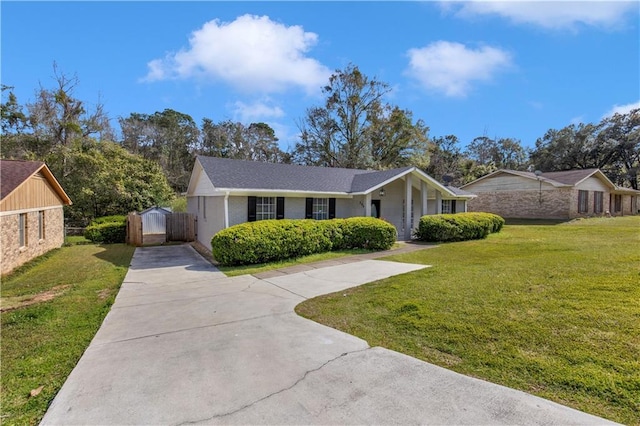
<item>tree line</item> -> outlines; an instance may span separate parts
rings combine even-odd
[[[2,133],[1,158],[44,160],[75,203],[67,209],[67,217],[74,223],[85,223],[93,217],[123,213],[169,202],[176,195],[187,190],[195,154],[227,158],[331,167],[386,169],[415,165],[441,182],[446,175],[453,185],[462,185],[498,169],[557,171],[578,168],[600,168],[614,183],[638,189],[638,173],[640,162],[640,110],[604,118],[598,123],[571,125],[559,130],[551,129],[536,141],[534,148],[525,148],[519,139],[478,136],[464,146],[455,135],[429,137],[429,128],[422,119],[414,119],[412,112],[384,101],[391,89],[388,84],[364,75],[354,64],[335,71],[322,91],[324,95],[324,103],[308,108],[298,123],[299,139],[288,151],[282,149],[273,129],[265,123],[245,124],[228,120],[217,122],[205,117],[199,126],[188,114],[169,109],[150,114],[134,113],[118,118],[120,134],[116,134],[101,103],[89,110],[85,103],[74,96],[79,78],[59,72],[54,63],[55,86],[51,88],[38,87],[33,102],[21,105],[9,86],[2,85],[1,123]]]

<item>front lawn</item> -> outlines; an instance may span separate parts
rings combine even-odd
[[[584,220],[555,225],[509,226],[483,240],[444,244],[434,249],[393,256],[387,260],[433,265],[433,267],[307,301],[295,308],[299,314],[367,340],[371,346],[383,346],[465,374],[518,389],[600,416],[626,424],[640,424],[640,217],[630,217]]]
[[[113,302],[130,264],[134,247],[117,244],[100,246],[94,245],[76,245],[56,250],[23,267],[18,271],[2,279],[1,300],[2,312],[0,316],[2,331],[2,404],[1,423],[8,425],[37,424],[45,413],[48,405],[58,391],[94,336]],[[30,396],[32,390],[36,395]]]

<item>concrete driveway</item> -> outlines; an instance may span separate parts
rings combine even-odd
[[[265,279],[248,276],[227,278],[202,258],[188,245],[137,249],[130,268],[115,303],[96,336],[46,413],[42,424],[86,425],[125,424],[443,424],[606,424],[605,420],[514,390],[458,374],[383,348],[372,348],[363,340],[299,317],[292,311],[296,305],[308,298],[419,269],[425,266],[368,260]]]

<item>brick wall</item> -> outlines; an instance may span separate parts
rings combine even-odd
[[[61,247],[64,242],[64,219],[62,207],[45,210],[45,232],[44,239],[39,239],[39,223],[38,219],[39,211],[32,211],[27,213],[27,239],[25,247],[20,247],[19,238],[19,214],[12,214],[0,217],[1,259],[1,273],[5,274],[34,258],[39,256],[55,248]]]
[[[553,190],[545,190],[497,191],[477,193],[477,197],[468,202],[468,211],[477,212],[488,212],[496,214],[506,218],[528,218],[569,219],[570,213],[572,194],[570,190],[557,189]]]

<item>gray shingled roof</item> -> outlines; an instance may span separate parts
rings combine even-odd
[[[380,171],[338,168],[319,167],[247,161],[201,156],[197,158],[213,185],[218,188],[286,190],[317,192],[339,192],[344,193],[363,192],[413,168],[411,167]],[[247,173],[249,167],[252,173]]]
[[[453,192],[456,196],[474,196],[476,195],[472,193],[456,187],[450,186],[446,186],[446,188]]]
[[[550,172],[544,172],[541,176],[548,179],[565,184],[570,185],[574,185],[581,181],[590,176],[598,170],[596,167],[591,169],[582,169],[562,171]]]

